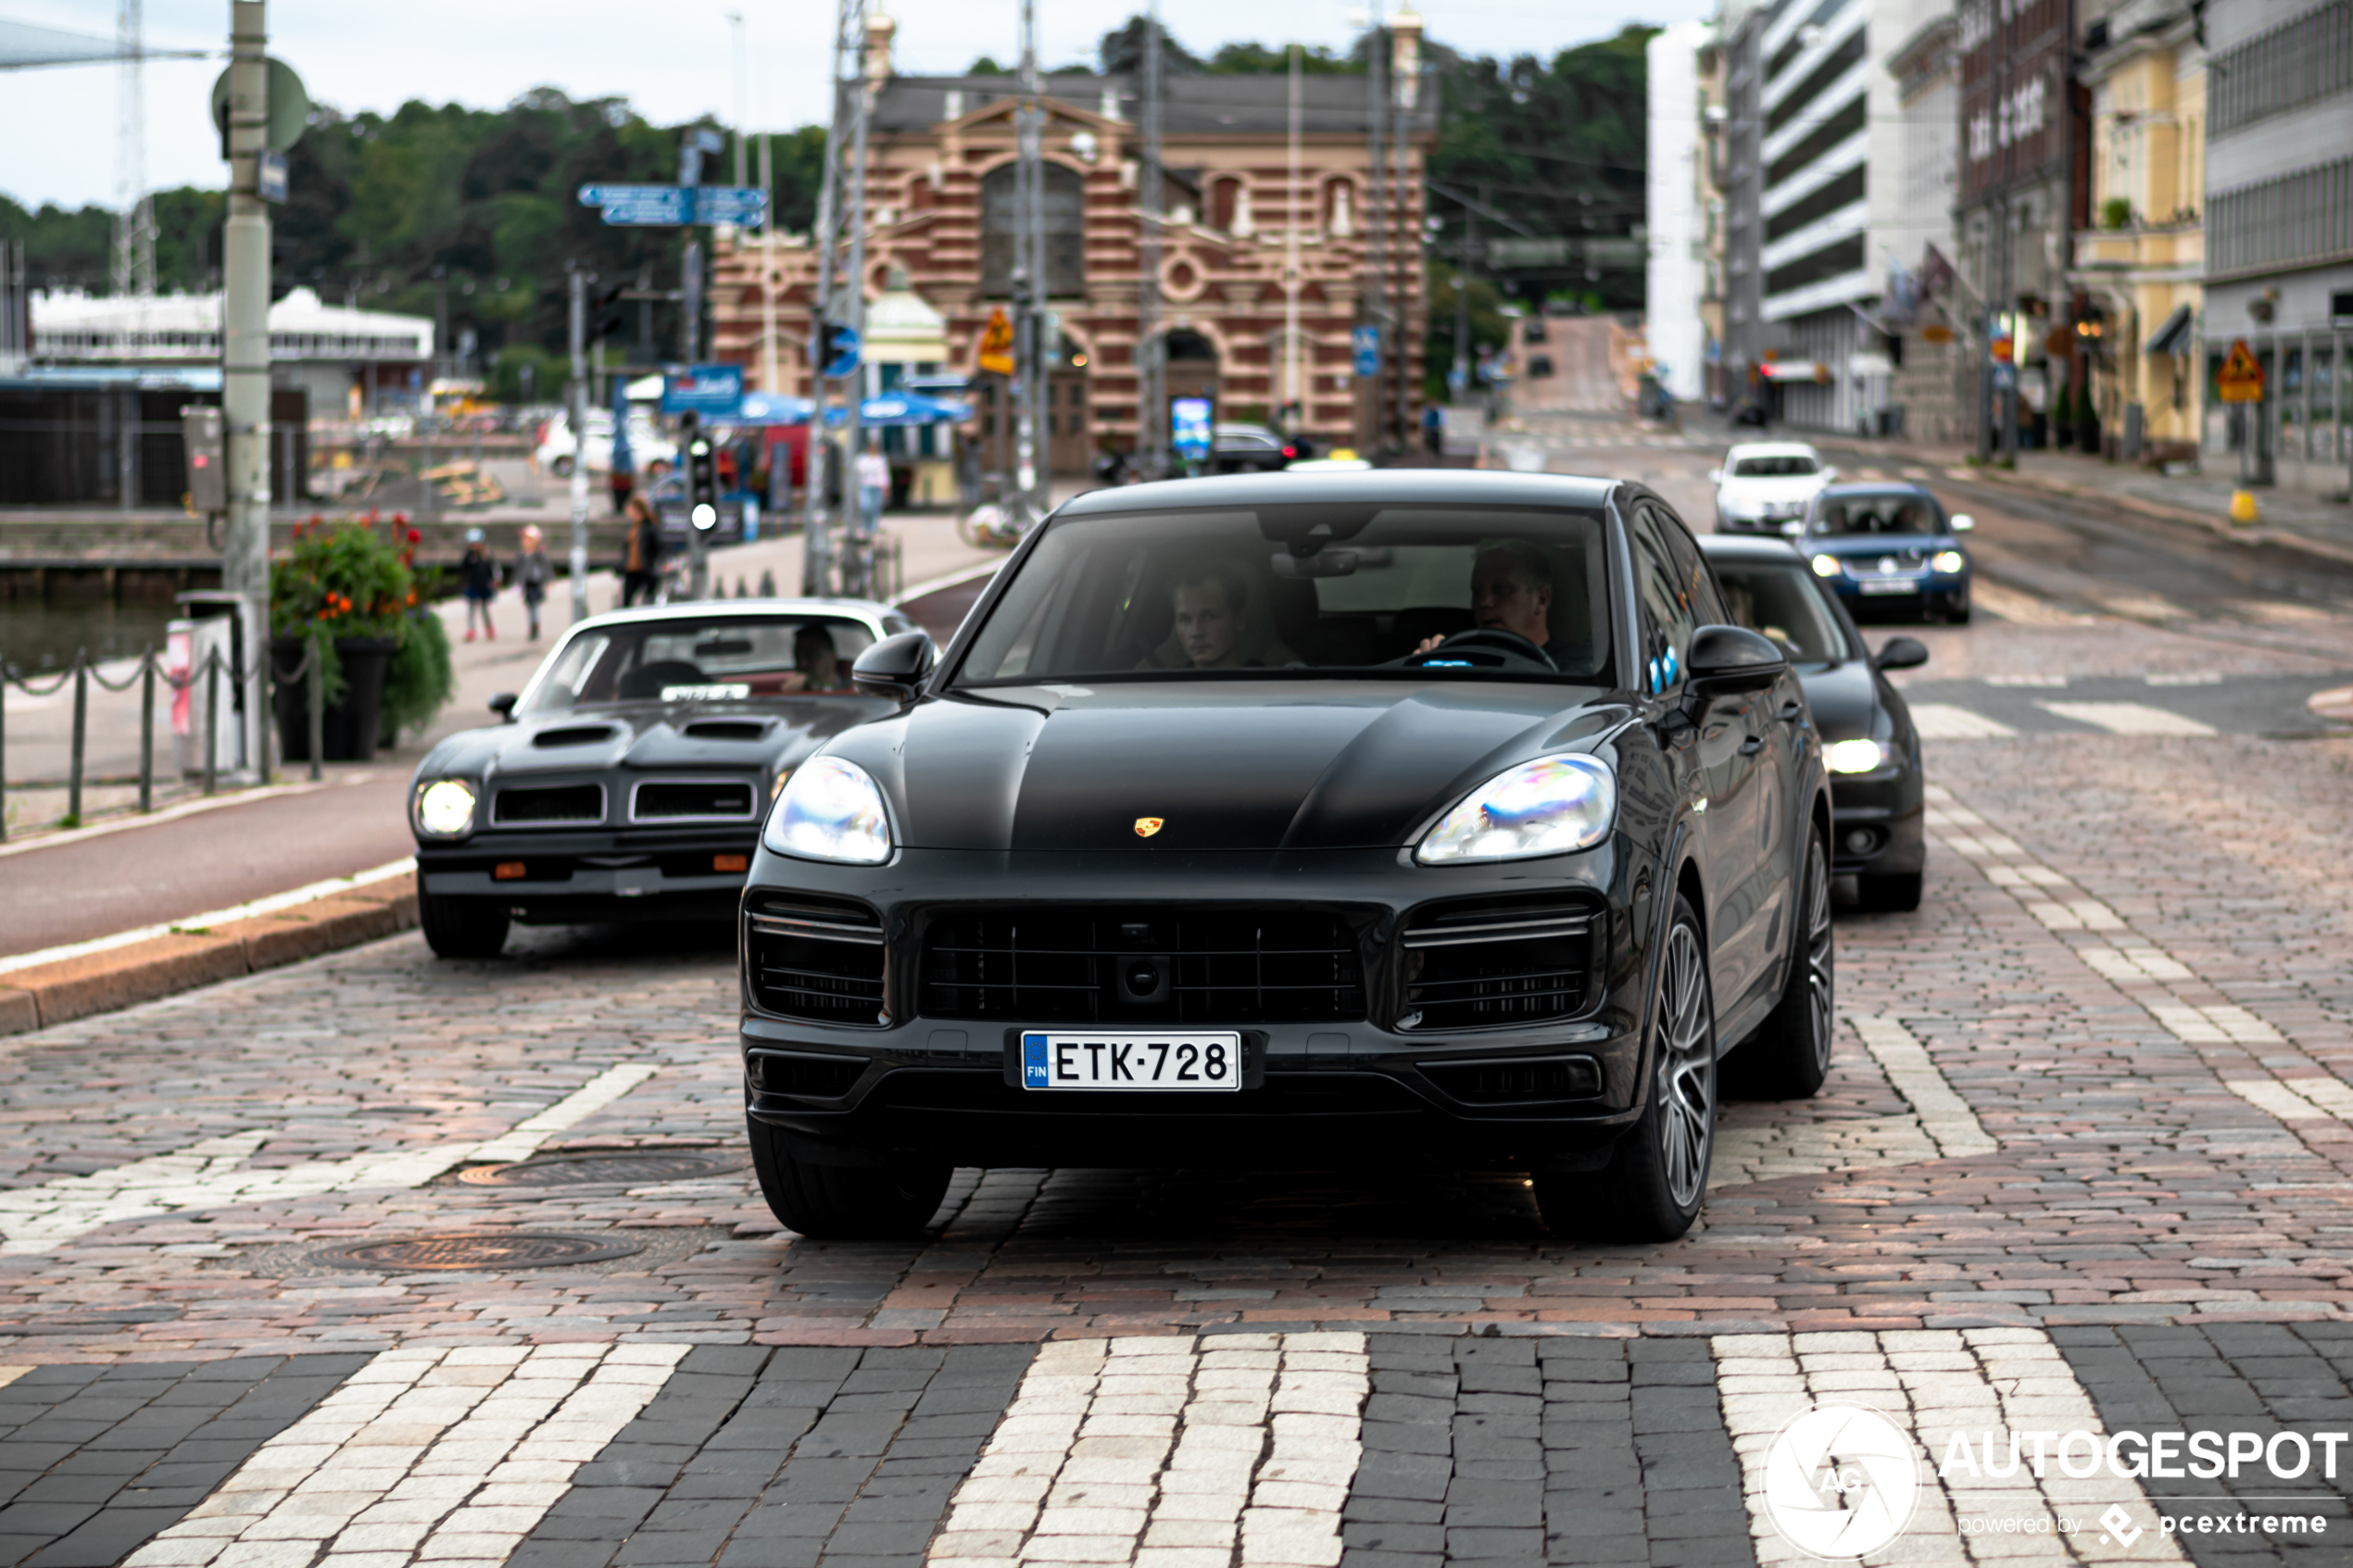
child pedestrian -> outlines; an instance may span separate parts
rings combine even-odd
[[[545,547],[543,531],[535,525],[526,525],[522,532],[516,575],[527,613],[529,640],[537,641],[540,634],[541,609],[552,577],[552,567]]]
[[[466,603],[465,642],[474,641],[477,617],[485,640],[495,640],[495,629],[491,618],[491,603],[497,591],[498,574],[497,565],[486,546],[483,530],[477,527],[466,531],[466,549],[459,564],[461,592]]]

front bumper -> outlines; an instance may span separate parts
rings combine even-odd
[[[1866,774],[1831,776],[1832,817],[1831,855],[1833,875],[1902,874],[1921,872],[1925,867],[1924,781],[1915,754],[1900,766],[1885,768]]]
[[[1414,868],[1392,851],[1170,855],[905,851],[880,872],[761,856],[745,898],[748,912],[799,897],[858,902],[877,917],[887,968],[875,1023],[824,1022],[772,1011],[748,977],[741,1033],[749,1113],[792,1135],[799,1158],[847,1164],[899,1158],[982,1166],[1202,1163],[1257,1167],[1347,1163],[1517,1170],[1592,1168],[1640,1112],[1642,1029],[1658,876],[1619,840],[1590,853],[1510,867]],[[1023,1027],[1152,1029],[1149,1008],[1077,1025],[1043,1019],[926,1016],[925,943],[932,929],[983,905],[1044,919],[1073,909],[1132,910],[1140,922],[1224,904],[1324,911],[1345,921],[1359,947],[1364,998],[1361,1016],[1295,1021],[1194,1017],[1180,1027],[1238,1029],[1244,1037],[1244,1087],[1227,1095],[1021,1088],[1017,1045]],[[1404,925],[1440,908],[1486,901],[1578,902],[1591,911],[1588,979],[1579,1005],[1556,1019],[1471,1028],[1414,1028],[1404,1003]],[[1574,1095],[1496,1093],[1481,1085],[1535,1070],[1589,1074]],[[743,936],[747,973],[761,961],[749,918]]]
[[[1859,576],[1844,571],[1827,581],[1851,611],[1873,607],[1914,610],[1957,607],[1968,599],[1970,586],[1969,573],[1924,572],[1892,579],[1873,573]],[[1865,592],[1865,583],[1882,584],[1900,582],[1901,589]]]
[[[747,866],[757,847],[758,824],[622,833],[599,828],[578,832],[483,833],[458,843],[419,841],[416,852],[422,895],[497,901],[524,924],[598,923],[672,919],[726,919],[735,913],[748,872],[719,869],[724,859]]]

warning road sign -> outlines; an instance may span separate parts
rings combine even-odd
[[[1013,328],[1005,311],[999,307],[993,310],[981,336],[977,362],[978,369],[985,373],[1012,375],[1015,369]]]
[[[2261,403],[2264,393],[2264,371],[2244,340],[2233,342],[2217,379],[2218,396],[2223,403]]]

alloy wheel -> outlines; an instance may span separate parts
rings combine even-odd
[[[1829,875],[1818,840],[1809,849],[1806,884],[1806,955],[1808,1017],[1818,1062],[1826,1072],[1831,1053],[1834,1022],[1834,942]]]
[[[1670,1198],[1679,1208],[1690,1208],[1698,1202],[1708,1166],[1712,1143],[1716,1094],[1715,1038],[1702,948],[1696,929],[1680,922],[1671,929],[1663,964],[1655,1085],[1663,1172]]]

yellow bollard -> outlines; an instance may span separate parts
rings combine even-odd
[[[2246,489],[2236,489],[2232,493],[2229,510],[2233,523],[2243,526],[2255,524],[2259,520],[2259,514],[2257,499],[2253,492]]]

